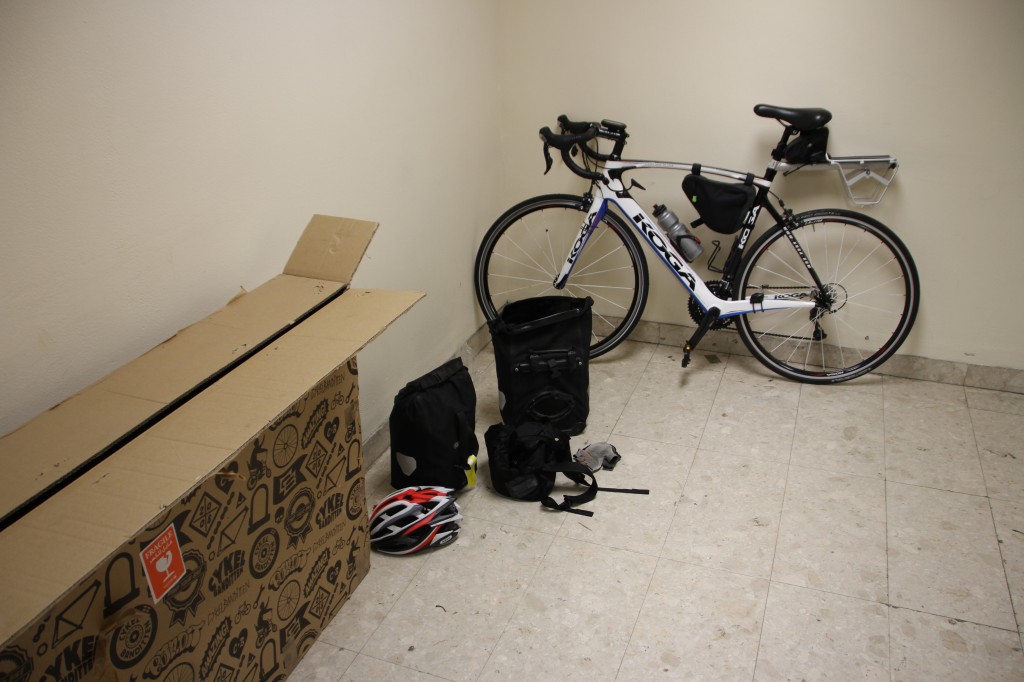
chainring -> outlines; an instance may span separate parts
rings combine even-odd
[[[710,280],[705,282],[710,291],[716,296],[723,299],[731,299],[731,293],[728,289],[725,283],[720,280]],[[699,325],[705,314],[695,298],[691,296],[688,303],[688,311],[692,320]],[[725,328],[732,324],[732,318],[718,319],[710,326],[710,330],[715,330]]]

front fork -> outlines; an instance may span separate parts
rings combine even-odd
[[[583,208],[587,211],[587,215],[582,225],[568,257],[552,283],[553,287],[557,290],[563,290],[567,283],[577,258],[596,227],[602,221],[607,210],[608,202],[603,197],[595,208],[594,196],[592,192],[587,192],[583,197]]]

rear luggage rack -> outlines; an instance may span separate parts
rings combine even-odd
[[[867,206],[879,203],[890,183],[897,173],[899,165],[895,158],[887,155],[833,157],[826,154],[826,161],[810,164],[798,164],[780,163],[778,168],[786,174],[800,170],[826,170],[835,169],[843,182],[851,202],[859,206]]]

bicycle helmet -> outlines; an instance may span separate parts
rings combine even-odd
[[[377,504],[370,517],[370,543],[372,548],[384,553],[396,555],[406,555],[434,547],[440,547],[451,543],[457,538],[459,530],[458,521],[463,520],[451,489],[431,486],[413,486],[394,491]]]

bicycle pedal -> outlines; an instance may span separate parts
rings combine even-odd
[[[689,366],[690,360],[690,354],[691,348],[688,343],[683,349],[683,355],[681,367],[685,368]]]

